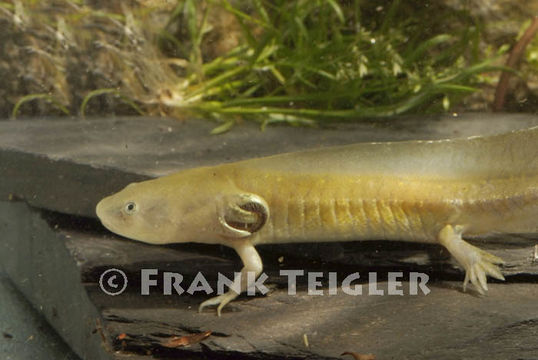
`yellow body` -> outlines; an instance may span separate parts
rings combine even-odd
[[[255,243],[270,243],[388,239],[427,242],[437,242],[437,234],[447,224],[461,224],[468,235],[482,235],[494,232],[535,232],[538,218],[538,176],[501,179],[433,179],[393,178],[381,175],[358,176],[340,175],[308,175],[267,173],[239,168],[231,170],[230,180],[241,190],[257,194],[266,200],[271,210],[271,216],[266,226],[257,233]]]
[[[191,242],[218,243],[236,248],[245,265],[245,269],[261,272],[261,262],[252,245],[267,243],[393,239],[444,244],[466,270],[466,282],[471,281],[481,291],[487,289],[485,275],[503,278],[496,266],[501,260],[466,243],[461,236],[494,233],[538,233],[538,127],[528,129],[495,136],[448,140],[360,144],[285,154],[210,167],[191,169],[157,179],[130,185],[119,193],[104,199],[97,205],[97,214],[105,226],[116,233],[138,240],[153,243]],[[232,296],[211,300],[202,305],[225,304]],[[129,203],[135,210],[126,209]]]

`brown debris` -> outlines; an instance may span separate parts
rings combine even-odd
[[[206,332],[192,334],[179,337],[177,336],[170,337],[167,342],[161,342],[162,346],[170,348],[174,348],[192,345],[200,342],[204,340],[210,336],[212,332],[210,331],[204,331]]]
[[[344,352],[339,356],[350,355],[356,360],[375,360],[376,358],[374,354],[359,354],[355,352]]]

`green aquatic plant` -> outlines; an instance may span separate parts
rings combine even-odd
[[[102,88],[104,89],[99,89],[92,91],[86,95],[82,102],[80,106],[80,115],[85,116],[88,104],[92,98],[103,95],[112,94],[119,98],[132,107],[138,114],[143,115],[144,113],[136,103],[128,97],[122,94],[118,89],[110,88]]]
[[[310,124],[321,121],[382,117],[400,114],[412,111],[419,112],[450,108],[451,101],[456,101],[470,92],[477,91],[478,74],[496,69],[491,59],[480,59],[478,44],[480,37],[480,26],[469,17],[453,12],[451,19],[443,14],[447,21],[457,20],[459,26],[463,22],[465,26],[444,27],[435,25],[440,22],[439,16],[432,16],[400,1],[390,2],[388,8],[366,9],[360,1],[337,1],[333,0],[297,1],[250,1],[248,6],[242,8],[226,0],[208,2],[204,9],[193,0],[180,1],[167,27],[179,21],[186,24],[190,48],[186,51],[183,44],[179,51],[187,54],[190,64],[184,72],[187,81],[176,101],[168,105],[223,119],[224,124],[216,130],[227,130],[237,117],[257,120],[265,124],[279,122]],[[201,47],[204,35],[210,31],[207,14],[211,5],[234,16],[241,29],[243,41],[227,52],[203,63]],[[164,33],[167,39],[172,37],[170,33]]]
[[[222,0],[140,0],[136,3],[106,3],[98,7],[79,0],[14,0],[0,3],[0,23],[7,31],[0,37],[4,42],[4,52],[0,57],[0,72],[11,96],[0,99],[0,112],[4,103],[11,103],[12,115],[50,112],[93,115],[141,113],[184,117],[201,116],[217,119],[220,123],[213,133],[227,131],[240,119],[255,120],[262,124],[281,123],[310,125],[333,121],[352,121],[415,112],[446,111],[468,94],[476,91],[486,78],[483,74],[499,68],[494,65],[495,55],[483,55],[481,48],[481,24],[467,13],[428,3],[398,0],[374,2],[355,0],[252,0],[246,1]],[[33,106],[21,106],[31,101]]]
[[[58,101],[55,97],[50,94],[46,93],[39,93],[37,94],[31,94],[21,97],[17,102],[13,108],[11,116],[13,119],[17,117],[21,107],[26,103],[36,100],[43,100],[50,104],[59,110],[66,115],[70,114],[68,109]]]

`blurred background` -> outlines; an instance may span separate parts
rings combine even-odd
[[[534,35],[538,24],[531,14],[538,14],[538,3],[521,0],[440,1],[282,0],[168,0],[110,1],[90,0],[13,0],[0,3],[0,118],[63,115],[101,116],[137,114],[211,118],[216,121],[215,133],[227,131],[240,121],[257,121],[263,126],[273,123],[313,125],[335,121],[350,121],[408,113],[483,111],[537,112],[538,106],[538,41]],[[504,84],[498,82],[503,69],[510,77]],[[504,92],[501,99],[495,99],[495,92]]]

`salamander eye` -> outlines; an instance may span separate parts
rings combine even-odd
[[[126,214],[131,215],[137,212],[138,208],[136,203],[134,202],[129,202],[125,204],[124,210]]]

